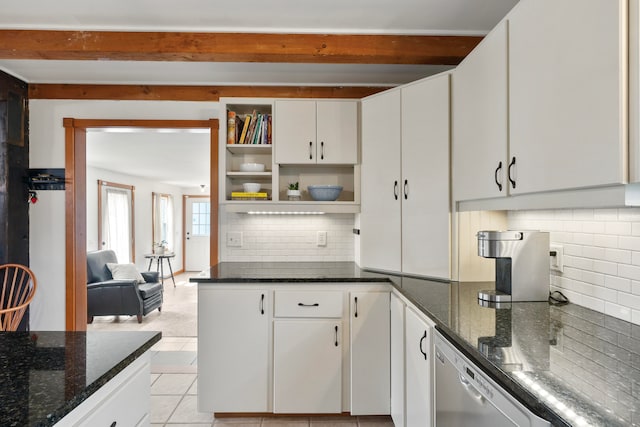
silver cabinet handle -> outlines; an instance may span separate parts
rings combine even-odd
[[[321,160],[324,160],[324,143],[325,142],[321,141]]]
[[[423,355],[425,360],[427,360],[427,354],[423,349],[423,343],[427,337],[427,331],[425,330],[424,334],[420,340],[419,345],[419,349],[420,351]]]
[[[398,200],[398,180],[394,181],[394,196],[395,200]]]
[[[404,184],[403,191],[404,189],[404,196],[405,200],[408,199],[408,181],[409,180],[405,179]]]
[[[312,141],[309,141],[309,159],[313,159],[312,147],[313,145]]]
[[[337,347],[339,345],[338,342],[338,327],[336,324],[335,329],[335,346]]]

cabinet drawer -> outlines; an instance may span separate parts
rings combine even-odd
[[[343,293],[336,291],[276,291],[274,301],[274,317],[312,317],[339,318],[343,316]]]

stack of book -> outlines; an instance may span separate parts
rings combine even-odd
[[[231,195],[231,199],[234,200],[267,200],[268,196],[266,192],[232,192]]]
[[[227,144],[272,144],[272,115],[259,113],[255,109],[251,114],[242,115],[232,111],[227,111],[228,122],[227,133]]]

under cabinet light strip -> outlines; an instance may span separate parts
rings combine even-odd
[[[326,213],[324,212],[301,212],[271,211],[248,211],[247,214],[252,215],[323,215]]]

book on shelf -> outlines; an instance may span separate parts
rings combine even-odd
[[[270,113],[267,118],[268,118],[267,137],[267,144],[272,144],[272,116]]]
[[[244,127],[245,120],[240,116],[242,115],[237,114],[235,120],[235,137],[234,144],[238,144],[240,140],[241,134]]]
[[[267,200],[269,195],[265,192],[231,192],[231,200]]]
[[[233,111],[227,111],[227,144],[234,144],[236,140],[236,113]]]
[[[240,144],[244,144],[248,130],[250,126],[251,121],[251,117],[250,115],[246,115],[242,132],[238,142]]]
[[[250,117],[251,117],[250,123],[244,143],[249,144],[251,144],[257,122],[258,115],[256,110],[253,110],[253,112]]]

